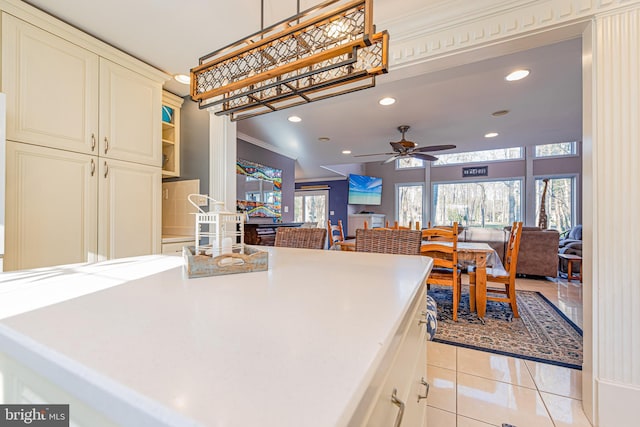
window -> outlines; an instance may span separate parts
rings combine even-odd
[[[418,222],[423,223],[422,219],[423,215],[423,204],[424,184],[396,184],[396,209],[398,221],[398,224],[402,226],[410,226],[414,225]]]
[[[295,193],[294,208],[294,222],[315,222],[317,227],[325,227],[327,223],[328,213],[328,190],[322,190],[318,191],[304,191]]]
[[[567,156],[576,155],[576,142],[563,142],[559,143],[555,143],[535,146],[535,157],[548,157]]]
[[[432,163],[433,165],[437,166],[459,164],[466,163],[499,161],[519,159],[523,159],[523,151],[521,147],[515,147],[513,148],[509,148],[478,151],[461,153],[443,154],[437,154],[438,160]]]
[[[574,222],[575,208],[574,196],[575,190],[575,177],[561,177],[557,178],[550,178],[548,184],[545,199],[545,210],[547,217],[547,227],[563,232],[571,228]],[[540,204],[544,186],[543,178],[540,178],[536,180],[536,220],[538,224],[540,216]]]
[[[433,224],[444,225],[456,222],[465,226],[470,226],[498,228],[511,224],[515,221],[520,221],[522,217],[522,180],[518,179],[510,180],[469,182],[441,184],[433,184]]]
[[[413,157],[404,157],[406,158],[401,158],[396,160],[396,169],[405,169],[420,168],[424,167],[424,162],[422,159],[418,159]]]

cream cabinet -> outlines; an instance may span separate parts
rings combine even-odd
[[[101,260],[158,253],[161,251],[161,229],[162,225],[161,216],[162,209],[161,202],[161,172],[159,168],[127,162],[109,159],[101,159],[99,166],[98,252]]]
[[[162,84],[169,76],[27,5],[1,12],[1,87],[7,98],[7,205],[4,270],[12,270],[100,260],[135,255],[159,253],[161,249],[161,128]]]
[[[7,139],[23,142],[156,166],[161,166],[162,151],[156,142],[160,140],[160,123],[162,88],[160,82],[153,80],[62,38],[34,26],[8,14],[2,13],[2,86],[7,95]]]
[[[348,218],[348,236],[355,236],[356,230],[364,228],[365,220],[369,228],[376,228],[385,226],[385,214],[351,214]]]
[[[162,150],[157,142],[161,137],[160,119],[161,113],[162,91],[161,85],[145,77],[122,66],[102,58],[100,58],[100,76],[99,155],[111,158],[145,164],[153,166],[161,166]]]
[[[427,382],[426,335],[425,315],[426,311],[426,288],[423,283],[417,293],[409,310],[394,334],[393,344],[386,353],[381,364],[368,387],[366,393],[349,425],[362,427],[413,426],[426,427],[426,419],[428,388]]]
[[[184,101],[183,99],[164,90],[162,98],[162,177],[180,177],[180,113],[181,107]]]
[[[7,139],[89,154],[97,154],[98,128],[98,94],[99,59],[98,55],[6,13],[2,13],[2,87],[7,96]]]
[[[93,156],[10,141],[7,141],[6,170],[6,214],[4,271],[50,266],[71,263],[97,261],[98,193],[97,156]]]
[[[156,167],[9,141],[7,145],[6,248],[3,267],[6,271],[109,259],[161,252],[161,171]]]

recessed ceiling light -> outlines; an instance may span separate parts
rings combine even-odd
[[[509,113],[509,110],[500,110],[492,113],[492,116],[497,117],[505,115]]]
[[[303,120],[300,117],[296,116],[292,116],[288,117],[288,119],[290,122],[294,122],[295,123],[300,122]]]
[[[499,135],[497,132],[491,132],[486,134],[483,136],[486,138],[493,138]]]
[[[329,142],[330,140],[330,138],[328,137],[320,137],[319,136],[318,141],[323,142]]]
[[[176,74],[174,77],[174,79],[180,83],[185,84],[189,84],[190,82],[190,76],[182,74]]]
[[[351,150],[344,150],[343,149],[342,154],[348,155],[349,154],[351,154]]]
[[[524,69],[514,71],[505,77],[505,80],[510,81],[516,81],[522,79],[526,77],[530,74],[530,70]]]
[[[386,97],[379,100],[379,104],[384,106],[388,106],[394,104],[396,101],[396,99],[391,97]]]

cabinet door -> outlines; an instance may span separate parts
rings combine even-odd
[[[99,210],[98,215],[99,227],[98,238],[100,260],[161,253],[161,168],[114,160],[101,158],[99,166],[100,173],[99,178]]]
[[[7,139],[84,153],[97,153],[96,141],[98,129],[98,56],[71,43],[7,14],[2,13],[2,89],[7,95]]]
[[[20,143],[7,141],[6,167],[7,171],[6,204],[6,242],[4,265],[5,271],[73,263],[96,261],[97,245],[97,157]]]
[[[160,84],[122,66],[101,58],[100,63],[100,155],[105,157],[151,165],[160,167],[162,162],[161,131],[161,100],[162,90]]]

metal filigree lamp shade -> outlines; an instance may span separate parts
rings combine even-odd
[[[372,22],[372,0],[356,0],[341,5],[329,12],[325,10],[341,0],[330,0],[226,47],[200,58],[199,65],[191,70],[191,97],[198,102],[201,109],[219,105],[218,115],[230,115],[232,121],[239,120],[375,86],[375,76],[387,72],[389,35],[385,30],[376,34]]]

